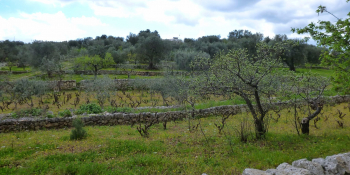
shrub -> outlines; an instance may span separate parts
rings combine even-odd
[[[104,107],[104,111],[107,111],[109,113],[113,113],[117,112],[117,108],[115,107],[109,106],[105,108]]]
[[[70,138],[72,140],[80,140],[84,138],[86,138],[87,134],[87,133],[83,128],[84,124],[83,123],[80,119],[75,119],[74,121],[73,119],[73,124],[74,128],[71,133]]]
[[[11,116],[14,118],[18,118],[30,116],[40,116],[42,114],[42,110],[37,108],[31,108],[29,109],[22,109],[14,111]]]
[[[59,112],[59,116],[64,117],[71,117],[72,115],[70,110],[67,109],[62,112]]]
[[[54,118],[56,116],[52,114],[47,114],[47,116],[45,117],[50,118]]]
[[[123,108],[117,108],[116,111],[117,112],[131,113],[134,112],[133,108],[125,107],[121,107]]]
[[[89,104],[81,105],[79,109],[76,112],[76,114],[81,114],[85,113],[90,114],[95,114],[102,113],[102,110],[100,106],[96,104],[92,103]]]

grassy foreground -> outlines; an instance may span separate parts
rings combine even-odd
[[[303,158],[310,159],[350,151],[350,115],[346,103],[334,107],[326,106],[320,120],[317,124],[318,130],[310,123],[310,136],[298,136],[292,125],[292,115],[285,110],[277,121],[272,119],[266,139],[258,141],[251,139],[246,143],[241,143],[235,133],[243,118],[252,118],[246,113],[236,115],[229,118],[224,130],[224,134],[220,135],[214,123],[219,123],[221,117],[213,117],[200,119],[201,125],[194,132],[189,132],[187,120],[168,123],[168,127],[165,131],[160,123],[151,128],[149,138],[141,138],[135,127],[125,126],[107,126],[85,127],[88,133],[88,137],[80,141],[70,141],[69,136],[72,128],[58,130],[36,131],[31,131],[16,133],[0,133],[0,174],[200,174],[204,173],[211,174],[240,174],[246,167],[261,169],[274,168],[284,162],[290,163],[295,160]],[[344,128],[340,128],[336,121],[337,109],[347,114],[344,118]],[[197,124],[199,120],[194,120],[192,124]]]

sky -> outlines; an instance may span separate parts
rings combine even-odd
[[[319,5],[323,5],[338,18],[345,19],[350,11],[350,2],[346,4],[346,0],[0,0],[0,40],[5,40],[31,42],[35,40],[52,41],[59,41],[74,40],[80,38],[101,36],[102,34],[115,36],[126,37],[130,32],[136,34],[140,31],[148,29],[152,31],[157,30],[163,39],[169,39],[174,37],[185,38],[196,38],[209,35],[219,35],[223,38],[227,38],[229,32],[238,29],[249,30],[254,33],[258,32],[271,37],[277,34],[285,34],[290,38],[301,38],[305,36],[291,33],[291,28],[301,28],[306,26],[311,22],[322,20],[336,22],[336,18],[329,14],[325,13],[318,15],[315,11]]]

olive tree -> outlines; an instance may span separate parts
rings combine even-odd
[[[210,58],[210,56],[208,53],[204,52],[187,49],[183,50],[178,50],[174,52],[174,60],[176,63],[179,69],[183,70],[190,71],[191,69],[190,65],[193,60],[197,57],[208,58]]]
[[[53,73],[57,71],[58,69],[58,64],[60,64],[58,60],[51,59],[47,59],[45,55],[44,58],[42,60],[41,66],[38,68],[42,71],[47,73],[49,79],[50,78],[51,78]]]
[[[149,66],[149,69],[155,69],[155,64],[159,62],[166,51],[166,49],[163,40],[158,36],[153,34],[147,37],[148,38],[141,37],[138,44],[137,43],[136,52],[138,56],[139,56],[141,60],[148,62]]]
[[[16,62],[18,61],[8,59],[7,57],[6,59],[4,60],[8,63],[6,64],[9,69],[10,73],[12,71],[12,67],[16,66]]]
[[[111,54],[112,53],[106,53],[105,57],[103,58],[102,59],[99,55],[91,56],[85,56],[79,57],[75,59],[75,66],[80,66],[85,67],[91,70],[94,73],[95,79],[97,76],[98,71],[114,64],[113,58]]]
[[[288,73],[281,69],[276,69],[276,67],[282,67],[280,57],[284,49],[284,43],[280,43],[273,46],[269,46],[265,43],[259,43],[257,46],[257,51],[255,56],[249,55],[246,49],[231,50],[226,54],[217,54],[215,58],[212,60],[205,58],[197,58],[191,65],[197,69],[201,68],[204,71],[198,71],[199,75],[195,79],[197,93],[203,95],[213,94],[218,95],[235,94],[242,97],[246,103],[254,119],[256,138],[260,139],[263,138],[268,129],[265,120],[266,115],[273,106],[272,103],[279,101],[279,99],[275,98],[278,93],[283,90],[284,82],[287,79],[282,75]]]

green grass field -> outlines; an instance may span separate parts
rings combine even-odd
[[[94,126],[85,127],[89,137],[80,141],[71,141],[69,138],[72,128],[54,130],[28,131],[9,133],[0,133],[0,174],[200,174],[204,173],[211,174],[241,174],[245,168],[252,168],[263,169],[274,168],[284,162],[290,163],[295,160],[303,158],[311,159],[350,151],[350,111],[347,104],[341,104],[334,107],[326,106],[320,116],[320,121],[316,124],[318,129],[310,122],[310,136],[298,136],[292,124],[292,114],[286,110],[282,111],[282,117],[277,119],[276,115],[270,121],[268,133],[265,140],[253,140],[252,117],[246,113],[230,116],[221,135],[215,125],[220,122],[221,116],[214,116],[197,120],[192,120],[192,125],[200,124],[196,130],[189,132],[187,120],[168,123],[166,131],[160,123],[151,127],[149,139],[141,137],[134,126]],[[209,100],[197,102],[195,109],[203,109],[215,106],[238,104],[245,104],[241,97],[227,100],[222,97],[214,97]],[[240,142],[237,132],[244,117],[249,119],[251,136],[247,143]],[[75,91],[65,91],[74,95],[71,101],[62,105],[60,109],[52,104],[52,98],[45,98],[44,103],[50,106],[50,110],[56,115],[58,112],[72,107]],[[118,91],[123,98],[120,102],[128,103],[127,94],[136,99],[141,97],[145,100],[150,100],[148,92],[127,91],[125,95]],[[181,108],[165,109],[147,109],[139,110],[128,108],[130,112],[160,112],[190,109],[190,105]],[[305,69],[297,68],[298,73],[309,71],[320,74],[320,76],[331,77],[333,70],[317,69]],[[10,80],[17,80],[24,77],[31,78],[35,77],[39,78],[40,71],[33,71],[28,73],[8,76]],[[84,79],[93,78],[93,75],[65,75],[65,80],[75,80],[79,82]],[[340,128],[337,122],[337,109],[347,114],[344,119],[344,128]],[[339,94],[329,86],[324,94],[330,96]],[[125,79],[128,75],[107,75],[111,78]],[[81,96],[81,101],[79,105],[84,104],[88,95],[83,92]],[[141,78],[159,78],[162,76],[153,76],[147,77],[131,76],[130,79]],[[158,98],[158,105],[163,105],[160,97],[157,93],[153,98]],[[27,104],[19,105],[20,109],[28,108]],[[90,101],[96,103],[96,99],[89,95]],[[141,106],[151,106],[151,100]],[[10,110],[6,110],[2,113],[13,112]],[[306,116],[302,112],[299,117]],[[38,103],[36,98],[33,103]]]
[[[245,168],[252,168],[263,169],[274,168],[284,162],[290,163],[295,160],[304,158],[311,159],[350,151],[350,123],[349,110],[346,108],[347,104],[342,104],[334,107],[326,106],[320,120],[317,124],[318,130],[311,123],[309,136],[298,136],[291,123],[291,114],[284,110],[279,121],[271,120],[269,130],[265,140],[250,140],[246,143],[241,143],[235,133],[243,117],[253,118],[245,113],[230,117],[224,129],[224,134],[219,134],[214,124],[220,122],[220,117],[212,117],[200,119],[201,125],[197,130],[189,132],[187,120],[168,123],[167,130],[163,130],[161,123],[151,127],[149,139],[140,136],[135,127],[125,126],[105,126],[85,127],[89,137],[80,141],[70,141],[69,136],[72,128],[55,130],[39,131],[28,131],[16,133],[0,133],[0,174],[200,174],[204,173],[211,174],[241,174]],[[335,115],[337,108],[348,115],[344,118],[344,129],[337,126]],[[194,120],[192,124],[197,124],[199,120]]]
[[[32,71],[32,68],[30,67],[25,67],[25,69],[15,66],[13,67],[12,67],[11,71]],[[10,70],[8,66],[4,66],[0,68],[1,71],[9,71]]]

